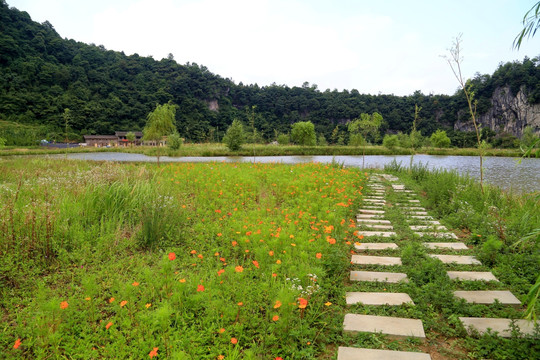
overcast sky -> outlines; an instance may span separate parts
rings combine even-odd
[[[321,91],[328,89],[357,89],[360,93],[408,95],[419,89],[425,94],[453,94],[457,88],[457,83],[442,55],[447,54],[454,38],[462,32],[463,76],[472,78],[475,73],[492,74],[499,63],[540,56],[540,35],[526,41],[520,51],[512,50],[512,42],[522,27],[522,18],[536,0],[314,0],[6,0],[9,6],[28,12],[34,21],[43,22],[47,19],[62,37],[104,46],[108,49],[161,59],[171,52],[178,63],[194,62],[205,66],[212,72],[237,83],[267,85],[274,83],[300,87],[305,82],[316,84]]]

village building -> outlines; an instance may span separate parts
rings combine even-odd
[[[142,145],[143,132],[134,132],[135,138],[132,144],[127,138],[127,134],[130,132],[120,131],[116,131],[114,135],[83,135],[86,146],[97,147],[113,147],[135,145]]]

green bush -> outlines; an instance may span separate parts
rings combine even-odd
[[[279,145],[289,145],[290,143],[290,138],[288,134],[279,134],[277,138],[277,141]]]
[[[180,136],[177,132],[175,132],[169,136],[168,139],[167,143],[171,150],[178,150],[181,146],[183,142],[181,137]]]
[[[235,119],[227,130],[226,134],[223,139],[223,141],[226,145],[231,151],[236,151],[240,150],[242,146],[245,142],[245,136],[244,129],[242,124],[239,120]]]
[[[295,143],[299,145],[306,146],[316,146],[316,136],[315,131],[314,124],[309,121],[307,122],[298,122],[292,125],[291,136],[291,140]]]
[[[399,146],[399,139],[397,135],[392,135],[386,134],[383,139],[383,146],[384,146],[389,149],[393,149],[398,146]]]
[[[431,135],[430,140],[432,146],[439,148],[445,148],[449,147],[451,142],[447,135],[445,131],[439,129]]]

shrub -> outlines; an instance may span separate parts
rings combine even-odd
[[[240,150],[242,146],[245,142],[245,135],[242,123],[239,120],[235,119],[227,130],[226,134],[223,139],[223,141],[226,145],[231,151],[236,151]]]
[[[181,146],[183,142],[181,137],[180,136],[177,132],[175,132],[169,136],[167,142],[169,147],[173,150],[178,150]]]
[[[290,138],[288,134],[281,134],[277,136],[277,141],[279,145],[286,145],[290,144]]]
[[[307,122],[298,122],[292,125],[291,136],[291,140],[295,143],[299,145],[306,146],[316,146],[316,136],[314,126],[310,121]]]
[[[445,148],[449,147],[451,142],[446,133],[446,131],[442,130],[439,129],[431,135],[430,139],[432,146],[439,148]]]
[[[397,135],[390,135],[386,134],[383,139],[383,146],[384,146],[389,149],[393,149],[398,146],[399,146],[399,139]]]

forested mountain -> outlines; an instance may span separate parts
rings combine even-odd
[[[277,132],[288,132],[292,123],[299,121],[311,121],[330,143],[338,142],[345,134],[347,122],[364,113],[380,112],[385,120],[380,132],[410,132],[416,104],[422,107],[417,128],[426,136],[440,128],[448,130],[455,144],[467,145],[470,137],[453,130],[459,114],[466,106],[465,99],[459,92],[452,96],[442,95],[425,95],[418,91],[409,96],[379,95],[364,95],[355,90],[347,91],[320,91],[317,86],[306,83],[301,87],[244,85],[211,73],[206,67],[192,63],[180,65],[171,57],[160,60],[108,50],[103,47],[61,38],[49,22],[41,24],[32,21],[28,13],[9,7],[5,0],[0,0],[0,121],[6,124],[40,125],[44,133],[39,135],[54,138],[64,133],[65,120],[64,111],[70,109],[68,124],[72,140],[84,134],[111,134],[115,131],[141,130],[145,123],[147,114],[159,103],[173,102],[179,106],[176,117],[178,130],[188,141],[218,141],[235,117],[248,123],[248,116],[253,115],[256,128],[266,141],[274,140]],[[530,102],[540,103],[540,60],[536,59],[502,65],[493,75],[479,75],[472,80],[479,100],[479,112],[489,111],[491,95],[497,87],[507,83],[514,92],[524,86]]]

